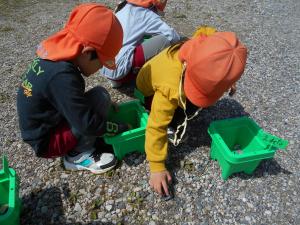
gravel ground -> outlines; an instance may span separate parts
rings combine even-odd
[[[37,159],[31,149],[21,141],[16,112],[16,92],[21,75],[34,56],[35,47],[41,40],[62,27],[72,8],[81,1],[12,0],[8,1],[0,0],[0,71],[1,75],[0,108],[0,155],[6,154],[10,164],[17,172],[20,178],[20,193],[24,207],[21,219],[22,224],[154,224],[166,224],[300,224],[300,175],[299,171],[300,109],[299,101],[300,97],[299,60],[300,52],[300,0],[257,1],[178,0],[170,1],[166,10],[166,20],[182,34],[190,35],[196,26],[203,24],[214,26],[219,30],[235,31],[248,48],[250,53],[246,70],[239,83],[237,95],[233,98],[224,98],[215,105],[203,111],[198,119],[190,125],[188,143],[172,150],[167,163],[176,179],[174,200],[165,202],[152,192],[148,184],[148,168],[144,155],[134,154],[125,158],[114,171],[103,175],[92,175],[86,172],[68,172],[63,169],[60,159],[53,160]],[[289,141],[288,152],[278,151],[273,159],[262,162],[252,176],[241,173],[232,176],[226,182],[221,179],[218,163],[209,159],[210,139],[206,131],[210,122],[217,119],[240,116],[248,115],[258,122],[265,130]],[[118,91],[110,89],[107,81],[97,75],[87,80],[88,88],[99,83],[108,88],[114,100],[121,101],[130,99],[131,91],[126,89]],[[117,1],[100,1],[112,6]]]

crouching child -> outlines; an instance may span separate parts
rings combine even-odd
[[[22,139],[34,149],[37,157],[50,158],[63,157],[65,169],[74,170],[87,170],[93,173],[103,173],[113,168],[117,161],[112,153],[107,152],[107,146],[100,137],[106,134],[115,135],[128,129],[127,125],[114,123],[107,120],[107,114],[112,105],[109,93],[103,87],[97,86],[85,92],[85,79],[81,76],[89,77],[104,66],[115,70],[115,57],[121,48],[123,35],[122,27],[112,11],[100,4],[82,4],[74,8],[64,28],[40,43],[37,50],[37,56],[22,77],[22,81],[17,94],[17,108]]]

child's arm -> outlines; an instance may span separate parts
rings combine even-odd
[[[172,94],[169,93],[169,96],[162,94],[162,91],[157,90],[154,95],[152,103],[151,110],[148,121],[146,131],[146,138],[145,147],[147,158],[149,162],[151,175],[150,176],[150,182],[154,188],[156,192],[161,194],[163,187],[165,194],[169,193],[166,184],[170,182],[170,177],[168,172],[165,166],[165,161],[167,156],[168,144],[167,132],[167,128],[173,117],[175,110],[178,105],[176,98],[172,98]]]
[[[148,10],[150,11],[146,14],[149,19],[148,19],[145,30],[146,34],[153,35],[161,34],[167,37],[170,42],[170,43],[174,43],[179,42],[181,38],[174,28],[170,27],[167,23],[162,20],[161,17],[152,11]]]

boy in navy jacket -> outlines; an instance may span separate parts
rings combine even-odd
[[[88,77],[104,66],[115,69],[114,59],[121,47],[123,35],[122,28],[118,20],[114,15],[112,11],[99,4],[83,4],[76,7],[72,12],[68,21],[63,29],[43,41],[37,49],[37,56],[22,77],[22,82],[18,91],[17,102],[20,129],[23,140],[33,148],[37,156],[47,158],[64,157],[64,164],[66,169],[79,170],[85,169],[95,173],[103,173],[113,168],[117,161],[113,154],[102,152],[105,148],[104,143],[99,137],[106,133],[114,135],[128,129],[127,125],[114,123],[107,121],[107,114],[112,104],[109,93],[102,87],[96,86],[85,93],[85,83],[82,75]],[[102,142],[102,149],[95,149],[96,141]]]

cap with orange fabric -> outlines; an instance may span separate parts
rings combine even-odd
[[[111,10],[100,4],[94,3],[85,3],[87,4],[82,4],[73,9],[67,22],[64,28],[45,40],[38,46],[37,55],[42,58],[54,61],[65,60],[69,60],[75,58],[81,51],[84,46],[87,46],[95,48],[100,62],[105,66],[111,69],[115,69],[115,57],[122,46],[123,36],[123,30],[118,20]]]
[[[167,0],[127,0],[127,2],[132,3],[132,4],[147,8],[152,7],[150,6],[155,6],[158,10],[163,11],[164,11],[165,7],[167,3]]]
[[[247,48],[241,43],[240,43],[235,34],[231,32],[217,32],[210,36],[201,36],[188,41],[179,49],[179,57],[182,62],[186,62],[186,68],[184,82],[184,91],[187,98],[195,105],[199,107],[204,108],[214,104],[241,76],[245,67],[247,55]]]

